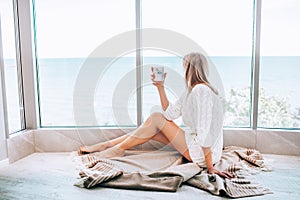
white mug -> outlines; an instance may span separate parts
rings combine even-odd
[[[163,81],[164,79],[164,67],[160,67],[162,66],[158,67],[154,67],[153,71],[154,69],[154,74],[155,76],[154,81]]]

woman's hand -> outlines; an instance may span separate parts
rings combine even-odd
[[[228,179],[236,177],[233,175],[234,174],[224,171],[219,171],[213,168],[212,169],[208,169],[208,173],[211,174],[216,174],[224,178],[228,178]]]
[[[153,83],[152,84],[158,88],[163,88],[164,86],[164,82],[166,78],[167,73],[164,73],[164,80],[162,81],[157,81],[153,80],[155,79],[154,69],[155,68],[151,67],[152,74],[151,75],[151,79]]]
[[[164,80],[162,81],[157,81],[153,80],[155,79],[154,69],[155,68],[151,67],[152,74],[151,75],[152,84],[157,87],[160,98],[162,108],[164,111],[168,108],[169,104],[169,102],[164,89],[164,82],[167,74],[165,72],[164,75]]]
[[[228,172],[224,171],[219,171],[214,168],[212,161],[212,155],[210,147],[202,147],[203,152],[205,156],[205,159],[209,175],[210,174],[216,174],[222,177],[227,178],[234,178],[234,175]]]

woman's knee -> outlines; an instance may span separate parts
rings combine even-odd
[[[164,123],[166,119],[164,117],[162,114],[158,112],[155,112],[151,114],[146,121],[145,120],[144,126],[149,126],[151,125],[157,127]]]
[[[158,127],[156,128],[162,128],[162,125],[163,127],[166,121],[166,118],[162,115],[163,114],[159,112],[155,112],[151,114],[149,118],[150,118],[152,123],[156,126]]]
[[[166,119],[163,115],[163,114],[159,112],[155,112],[151,114],[150,117],[152,121],[154,121],[161,122],[166,120]]]

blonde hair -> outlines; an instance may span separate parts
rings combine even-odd
[[[197,84],[201,83],[207,85],[214,93],[218,94],[217,90],[212,86],[208,80],[208,72],[209,74],[208,68],[208,64],[207,60],[205,56],[199,53],[191,53],[183,57],[183,64],[185,68],[185,80],[188,91],[190,93],[193,87]]]

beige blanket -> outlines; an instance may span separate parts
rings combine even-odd
[[[234,173],[236,177],[232,179],[224,179],[217,175],[208,174],[206,170],[193,163],[187,162],[181,155],[174,151],[157,151],[132,153],[129,150],[127,155],[123,157],[110,159],[97,158],[96,154],[92,154],[80,156],[82,166],[79,171],[80,181],[74,184],[75,186],[89,188],[97,186],[130,189],[176,192],[183,183],[209,192],[215,195],[226,196],[234,198],[267,194],[272,192],[258,183],[254,182],[249,176],[252,170],[264,169],[264,162],[261,154],[256,149],[248,149],[240,147],[226,147],[223,152],[221,161],[214,166],[217,170],[225,170]]]

